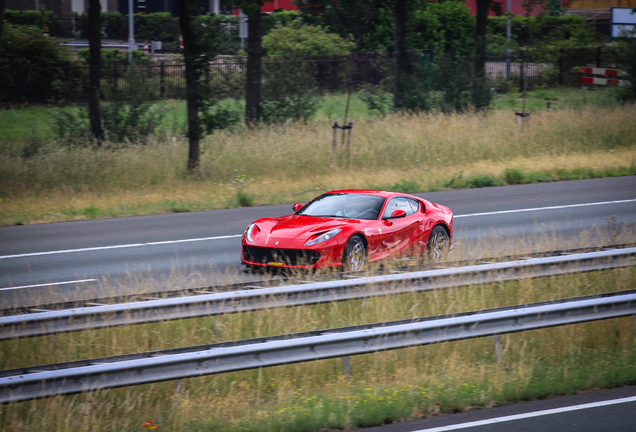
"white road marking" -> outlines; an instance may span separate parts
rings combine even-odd
[[[501,417],[484,420],[452,425],[414,431],[412,432],[443,432],[469,428],[492,424],[543,416],[567,412],[587,409],[612,405],[631,402],[636,402],[636,396],[626,398],[590,403],[559,408]]]
[[[85,280],[80,280],[60,282],[40,284],[30,285],[24,286],[12,287],[0,288],[0,291],[11,290],[15,290],[19,289],[36,287],[49,286],[63,285],[66,284],[81,283],[88,282],[97,281],[97,279],[83,279]]]
[[[165,241],[119,245],[87,248],[53,251],[21,254],[0,256],[0,259],[16,258],[69,253],[95,251],[124,248],[150,246],[172,244],[223,239],[242,237],[242,234],[231,235],[212,237]],[[460,215],[455,215],[454,218],[459,218],[479,216],[502,214],[537,211],[560,209],[590,206],[616,204],[636,202],[636,199],[623,200],[603,202],[576,204],[559,206],[519,209],[479,213]]]
[[[560,209],[580,207],[604,205],[625,203],[636,202],[636,199],[630,199],[626,200],[622,200],[604,202],[588,203],[567,205],[535,208],[519,209],[499,211],[479,213],[462,215],[455,215],[454,218],[471,217],[478,216],[491,215],[513,213],[525,212],[538,211]]]
[[[241,233],[236,235],[221,236],[202,238],[188,239],[169,241],[165,241],[144,243],[108,246],[87,248],[54,251],[31,253],[11,255],[0,256],[0,259],[16,258],[25,257],[48,255],[79,252],[94,251],[114,249],[125,248],[149,246],[171,244],[190,242],[213,240],[222,239],[241,237]]]

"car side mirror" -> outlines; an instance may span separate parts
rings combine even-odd
[[[300,210],[303,206],[302,203],[295,203],[293,206],[293,211],[296,212]]]
[[[398,209],[393,212],[391,216],[391,219],[396,218],[401,218],[406,216],[406,212],[403,210]]]

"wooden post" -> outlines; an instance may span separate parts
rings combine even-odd
[[[348,128],[347,133],[348,131],[347,144],[347,166],[349,166],[350,161],[350,157],[351,141],[352,135],[353,123],[351,120],[348,124]]]
[[[333,136],[332,157],[332,161],[335,165],[336,157],[337,138],[338,136],[339,125],[338,121],[335,121],[333,127]]]

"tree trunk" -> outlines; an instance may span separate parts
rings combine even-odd
[[[408,90],[407,85],[407,77],[412,74],[412,66],[409,54],[407,40],[407,0],[396,0],[395,5],[395,20],[396,25],[395,32],[395,51],[396,55],[395,66],[395,78],[394,101],[394,106],[395,110],[399,110],[405,107],[404,103],[405,95]]]
[[[100,109],[100,83],[101,61],[101,27],[100,20],[101,6],[99,0],[90,0],[89,7],[89,103],[89,114],[91,134],[94,138],[98,140],[98,146],[103,138],[103,132],[101,124]]]
[[[179,3],[179,18],[180,30],[183,37],[186,81],[187,114],[189,149],[187,166],[188,172],[192,173],[198,171],[200,166],[200,147],[201,127],[199,116],[199,89],[198,74],[194,49],[194,33],[192,27],[192,17],[190,13],[191,0],[181,0]]]
[[[490,8],[491,0],[476,0],[476,16],[475,33],[474,72],[475,78],[479,79],[485,77],[486,47],[486,39],[488,16]]]
[[[2,57],[2,45],[3,33],[4,23],[5,7],[6,5],[5,0],[0,0],[0,60]]]
[[[261,6],[262,2],[257,1],[257,7],[250,8],[245,12],[248,17],[247,66],[246,93],[246,104],[245,121],[248,126],[252,126],[260,121],[261,113],[261,108],[260,104],[261,96],[262,58]]]

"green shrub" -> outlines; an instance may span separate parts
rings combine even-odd
[[[44,102],[56,97],[56,90],[53,85],[54,80],[65,77],[64,71],[57,69],[42,69],[46,66],[59,65],[69,59],[67,51],[58,39],[44,36],[39,28],[5,24],[3,31],[2,53],[0,60],[0,71],[0,101],[7,100],[15,100],[23,97],[29,100]],[[24,94],[28,88],[29,94]]]
[[[273,30],[263,38],[263,47],[269,55],[276,56],[286,56],[290,57],[311,56],[344,55],[349,54],[355,47],[354,43],[346,40],[334,33],[329,33],[319,27],[305,24],[299,20],[295,20],[285,25],[277,24]]]
[[[414,180],[410,180],[402,179],[401,181],[396,183],[388,189],[396,192],[407,193],[412,193],[421,191],[422,189],[418,183]]]
[[[307,121],[318,110],[319,100],[316,94],[314,81],[310,78],[315,74],[316,68],[314,63],[287,57],[282,57],[274,61],[270,61],[263,65],[263,75],[264,81],[261,96],[261,121],[265,123],[281,123],[288,120]]]
[[[619,100],[624,103],[632,103],[636,102],[636,30],[632,30],[630,37],[620,38],[618,42],[619,48],[619,58],[618,60],[622,70],[627,75],[621,76],[621,79],[629,82],[630,84],[620,87],[616,93]]]
[[[141,80],[146,72],[136,67],[130,67],[124,74],[121,81],[117,83],[109,82],[102,87],[105,97],[110,102],[100,104],[100,114],[106,140],[115,143],[123,143],[127,141],[143,142],[157,131],[157,126],[161,123],[164,113],[162,106],[155,103],[157,99],[157,91],[151,86],[141,86],[133,88],[135,82]],[[54,130],[59,138],[71,144],[80,143],[88,143],[89,127],[88,106],[78,107],[69,107],[51,112],[54,122]]]
[[[254,205],[254,197],[251,195],[241,190],[239,190],[236,194],[236,198],[237,202],[240,207],[250,207]]]
[[[481,176],[477,176],[470,179],[470,186],[474,188],[490,187],[499,185],[496,178],[486,175]]]
[[[62,36],[63,32],[63,27],[62,22],[50,11],[46,11],[42,6],[40,11],[32,10],[23,11],[11,10],[5,10],[4,20],[6,24],[30,27],[42,33],[46,29],[50,30],[47,32],[52,36]]]
[[[506,169],[504,175],[505,182],[510,185],[519,184],[523,183],[524,179],[524,176],[522,171],[518,169]]]
[[[465,3],[454,1],[446,1],[444,2],[425,2],[422,8],[414,12],[410,19],[410,24],[412,33],[411,38],[412,47],[416,49],[431,49],[437,52],[470,53],[473,49],[475,20]]]

